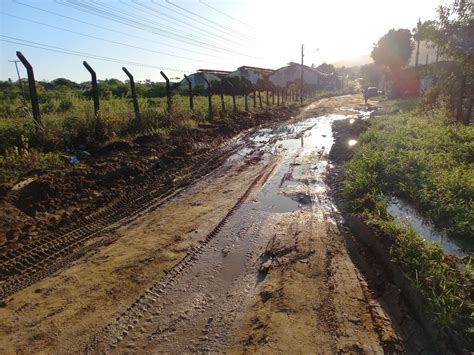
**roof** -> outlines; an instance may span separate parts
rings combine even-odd
[[[230,71],[217,70],[209,69],[200,69],[196,72],[208,74],[212,74],[221,77],[226,75],[232,72]]]
[[[276,70],[273,69],[263,68],[248,66],[242,66],[237,69],[239,70],[250,70],[254,71],[259,72],[262,74],[267,75],[272,73]]]

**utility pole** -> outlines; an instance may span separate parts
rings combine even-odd
[[[302,44],[301,47],[301,70],[300,95],[300,103],[303,104],[303,88],[304,84],[303,79],[304,67],[303,69],[304,57],[304,44]]]
[[[23,84],[20,77],[18,66],[19,60],[9,60],[8,62],[14,63],[15,65],[18,78],[18,80],[21,92],[22,92],[23,102],[25,105],[26,99],[25,93],[24,91]]]

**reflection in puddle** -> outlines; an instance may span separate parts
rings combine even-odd
[[[246,144],[252,150],[242,150],[235,156],[233,161],[238,160],[247,153],[251,154],[262,153],[258,156],[264,161],[271,158],[277,153],[282,157],[282,161],[275,173],[265,184],[256,196],[254,209],[264,212],[275,213],[287,213],[297,211],[312,205],[318,206],[328,217],[336,208],[327,195],[327,187],[324,181],[324,177],[328,168],[327,156],[334,142],[332,124],[335,120],[350,119],[352,123],[359,115],[330,114],[322,116],[310,118],[283,126],[272,128],[261,128],[250,134],[250,144]]]
[[[281,213],[285,213],[297,211],[301,206],[300,204],[289,197],[280,193],[275,194],[266,194],[258,198],[258,209],[266,212]]]
[[[468,255],[468,253],[462,250],[460,246],[455,243],[452,239],[448,238],[445,232],[436,230],[430,223],[423,219],[413,207],[404,201],[394,197],[387,203],[387,210],[393,217],[399,226],[406,226],[410,227],[426,240],[439,244],[447,254],[454,255],[462,257]]]

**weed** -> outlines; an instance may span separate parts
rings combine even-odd
[[[471,332],[472,316],[470,298],[472,276],[470,262],[465,262],[464,271],[457,270],[455,261],[444,255],[439,245],[425,241],[411,229],[397,226],[386,210],[386,196],[396,195],[410,201],[421,213],[438,227],[446,229],[448,236],[461,239],[470,244],[474,243],[474,165],[474,128],[452,123],[441,105],[427,112],[413,111],[376,117],[370,120],[371,127],[359,137],[359,144],[352,158],[345,166],[345,192],[351,210],[362,217],[381,237],[389,238],[391,255],[427,300],[426,307],[439,327],[449,327],[465,334]]]

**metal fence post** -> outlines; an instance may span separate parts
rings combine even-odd
[[[17,51],[16,54],[19,59],[25,67],[27,71],[29,87],[30,99],[32,107],[33,117],[35,123],[36,129],[42,128],[40,111],[39,106],[39,102],[37,94],[36,86],[33,69],[31,65],[21,52]]]
[[[192,83],[191,81],[185,73],[184,76],[184,77],[188,83],[189,102],[191,112],[192,111],[194,111],[193,98]]]
[[[83,61],[83,63],[84,67],[88,70],[91,75],[92,91],[93,100],[94,104],[94,111],[97,118],[99,114],[99,98],[97,80],[96,74],[95,72],[89,64],[85,61]]]
[[[167,105],[167,109],[169,113],[171,111],[172,103],[170,88],[169,80],[168,78],[163,71],[160,71],[160,73],[165,80],[166,82],[166,87]]]
[[[223,112],[224,114],[226,110],[225,107],[224,97],[223,90],[222,83],[223,82],[219,83],[220,94],[221,104],[221,108]]]
[[[129,78],[132,95],[132,97],[136,121],[139,125],[141,122],[141,120],[139,106],[137,94],[134,80],[133,75],[124,67],[122,67],[122,69],[128,77]]]
[[[227,84],[230,86],[232,94],[233,108],[234,113],[237,109],[236,104],[235,94],[235,90],[234,86],[230,81],[226,80]]]
[[[213,114],[212,109],[212,95],[211,86],[208,80],[203,76],[202,77],[204,81],[205,81],[207,85],[208,99],[208,118],[211,119],[212,119]]]

